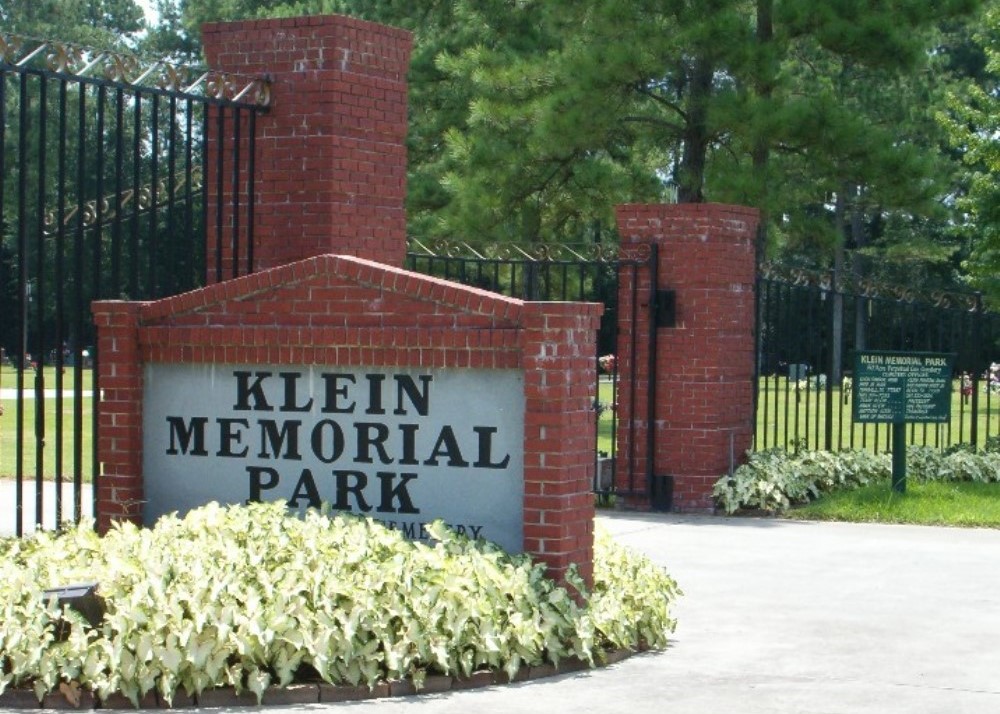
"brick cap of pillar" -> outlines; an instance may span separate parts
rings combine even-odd
[[[742,205],[717,203],[677,203],[675,204],[621,204],[616,207],[616,215],[622,217],[630,215],[669,216],[717,216],[727,214],[735,216],[743,216],[749,219],[758,220],[760,213],[759,209]]]

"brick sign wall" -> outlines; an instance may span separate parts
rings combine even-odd
[[[115,518],[148,522],[164,511],[191,507],[209,500],[238,503],[251,497],[295,499],[300,508],[325,500],[344,510],[379,518],[419,537],[421,524],[437,518],[543,559],[557,578],[574,562],[590,577],[593,517],[593,372],[599,304],[528,303],[347,256],[319,256],[153,303],[102,301],[93,307],[99,331],[101,404],[99,527],[105,530]]]

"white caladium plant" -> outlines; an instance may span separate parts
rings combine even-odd
[[[583,593],[583,606],[544,574],[544,567],[525,556],[509,556],[494,546],[457,535],[438,522],[431,527],[432,545],[413,542],[371,520],[316,511],[295,518],[279,503],[224,507],[212,503],[181,518],[165,517],[149,530],[122,524],[100,538],[88,523],[60,534],[41,533],[26,539],[0,539],[0,694],[8,687],[32,687],[39,698],[67,683],[91,690],[100,698],[119,692],[135,703],[154,688],[169,703],[180,689],[192,695],[207,688],[226,685],[257,695],[308,676],[332,683],[375,686],[376,682],[410,678],[419,688],[429,673],[465,676],[482,669],[504,670],[513,676],[519,668],[574,657],[596,665],[608,649],[664,646],[675,625],[668,611],[679,591],[673,579],[643,556],[626,550],[598,528],[595,549],[594,591]],[[107,611],[98,627],[44,595],[45,589],[96,580]],[[69,623],[68,636],[57,640],[55,622]]]
[[[834,452],[807,450],[794,453],[777,448],[749,454],[747,463],[737,468],[732,475],[720,478],[713,487],[713,495],[721,508],[730,514],[743,509],[759,509],[780,514],[794,505],[806,503],[826,493],[857,488],[876,482],[889,480],[892,469],[890,453],[874,454],[864,451],[848,451]],[[952,447],[944,451],[926,446],[908,446],[906,455],[909,477],[917,481],[945,481],[1000,482],[1000,451],[977,451],[969,447]]]

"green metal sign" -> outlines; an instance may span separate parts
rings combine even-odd
[[[855,354],[853,418],[856,423],[901,423],[918,422],[945,423],[950,421],[952,380],[955,355],[940,353],[861,351]]]
[[[853,416],[856,423],[892,423],[892,489],[899,493],[905,493],[906,485],[906,423],[915,422],[941,423],[950,421],[952,376],[955,359],[955,354],[908,352],[860,351],[855,354]]]

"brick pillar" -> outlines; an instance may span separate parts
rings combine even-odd
[[[524,315],[525,425],[524,482],[524,549],[546,563],[550,577],[561,580],[570,566],[576,563],[586,583],[592,583],[594,498],[592,488],[595,464],[593,456],[596,428],[593,410],[593,367],[596,355],[596,337],[602,306],[567,303],[526,303]]]
[[[654,378],[656,397],[652,475],[673,477],[673,509],[685,511],[704,511],[713,509],[711,493],[715,481],[729,470],[731,454],[738,464],[751,444],[753,420],[755,233],[758,217],[756,209],[715,204],[683,204],[675,205],[625,205],[617,208],[617,223],[625,251],[649,242],[658,245],[658,288],[676,291],[676,326],[656,329],[657,359]],[[648,423],[643,415],[635,429],[637,454],[634,477],[636,494],[647,494],[646,471]],[[620,365],[622,384],[627,385],[632,368],[640,380],[648,379],[643,335],[639,335],[640,350],[634,365]],[[648,325],[649,304],[640,299],[638,325]],[[631,286],[621,285],[620,304],[629,303]],[[640,495],[630,505],[649,507],[649,500]],[[623,453],[624,428],[619,428],[619,455]],[[648,393],[640,381],[639,393]]]
[[[412,36],[404,31],[341,16],[318,16],[287,19],[205,24],[201,31],[208,65],[214,70],[272,78],[270,108],[256,119],[254,268],[260,270],[323,254],[353,255],[397,266],[403,265],[406,247],[406,220],[404,202],[406,192],[407,74]],[[208,216],[214,216],[216,205],[213,151],[218,151],[214,121],[209,117]],[[216,237],[209,235],[209,255],[214,255]]]
[[[97,478],[97,511],[95,515],[98,531],[105,534],[113,522],[122,520],[141,523],[143,496],[142,465],[142,363],[140,359],[138,333],[139,312],[143,303],[133,302],[103,301],[92,304],[95,324],[98,330],[99,383],[101,391],[97,450],[102,472]]]

